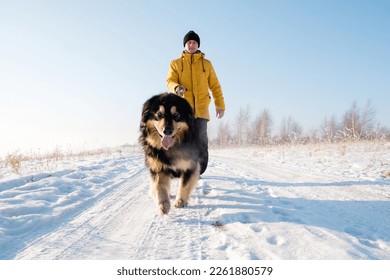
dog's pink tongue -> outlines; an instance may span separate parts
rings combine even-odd
[[[167,150],[173,145],[174,141],[173,142],[173,137],[171,136],[165,136],[162,138],[162,142],[161,142],[164,149]]]

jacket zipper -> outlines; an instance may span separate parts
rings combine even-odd
[[[191,54],[191,68],[190,66],[191,72],[191,85],[192,91],[193,101],[194,107],[193,112],[194,110],[194,117],[196,113],[196,101],[194,89],[193,74],[193,68],[192,70],[193,64],[193,58],[194,54]]]

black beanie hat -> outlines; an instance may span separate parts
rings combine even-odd
[[[188,32],[184,37],[183,41],[183,45],[184,47],[187,42],[187,41],[192,40],[196,41],[198,43],[198,47],[200,47],[200,39],[198,35],[193,31],[192,30]]]

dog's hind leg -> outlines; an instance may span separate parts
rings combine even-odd
[[[180,179],[180,182],[178,191],[176,199],[174,206],[177,208],[179,208],[183,207],[187,205],[191,195],[195,188],[199,179],[199,166],[198,164],[195,170],[188,170],[183,173]]]
[[[170,176],[161,172],[157,173],[152,176],[152,195],[153,193],[157,203],[159,213],[162,214],[166,214],[169,212],[170,208],[170,190],[171,180]]]

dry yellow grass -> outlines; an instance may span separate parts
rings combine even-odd
[[[22,155],[18,153],[16,154],[10,154],[6,155],[3,165],[8,166],[12,169],[13,172],[18,174],[20,173],[20,169],[23,161],[24,160],[23,155]]]
[[[42,154],[37,153],[23,154],[18,151],[6,155],[4,159],[0,160],[0,167],[4,168],[9,167],[12,172],[17,174],[21,173],[24,165],[28,163],[34,162],[37,166],[48,166],[50,163],[57,162],[64,160],[79,159],[84,159],[95,156],[105,157],[111,156],[115,154],[121,156],[129,152],[129,148],[123,147],[116,148],[103,148],[91,150],[84,150],[75,152],[70,150],[71,151],[63,151],[59,149],[56,149],[50,152]],[[130,150],[134,151],[134,148],[130,148]]]

